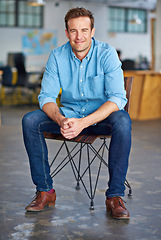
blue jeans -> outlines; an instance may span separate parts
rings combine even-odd
[[[109,152],[109,175],[108,188],[106,192],[106,196],[110,197],[117,196],[124,196],[125,187],[124,184],[128,167],[128,161],[130,152],[131,144],[131,121],[127,111],[121,110],[113,113],[108,117],[104,120],[98,123],[97,125],[88,127],[89,128],[84,129],[82,133],[92,134],[107,135],[111,134],[112,135],[110,143]],[[28,113],[23,117],[22,124],[23,130],[24,142],[27,152],[29,159],[31,174],[33,182],[36,185],[37,191],[48,191],[52,189],[53,182],[50,173],[50,169],[48,159],[48,151],[46,143],[44,137],[43,132],[60,133],[60,129],[59,125],[52,120],[41,110],[37,110],[32,112]]]

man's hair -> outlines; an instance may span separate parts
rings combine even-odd
[[[77,7],[78,8],[73,8],[68,11],[64,19],[65,21],[65,26],[68,31],[68,21],[73,18],[84,17],[89,17],[91,21],[91,31],[94,27],[94,18],[92,12],[91,12],[88,10],[82,7],[81,8]]]

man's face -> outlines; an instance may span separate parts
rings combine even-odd
[[[66,35],[69,40],[74,53],[75,53],[76,56],[81,60],[86,56],[90,48],[91,44],[91,39],[94,35],[95,31],[94,27],[91,31],[91,22],[89,17],[77,17],[79,18],[74,18],[69,20],[68,23],[68,30],[66,30]]]

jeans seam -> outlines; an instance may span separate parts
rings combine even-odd
[[[44,123],[47,124],[45,123],[50,123],[50,121],[46,121],[42,123],[41,122],[38,126],[38,129],[40,140],[42,150],[42,154],[43,158],[42,157],[43,162],[42,160],[43,164],[43,168],[45,179],[45,183],[48,189],[49,189],[49,186],[47,182],[47,177],[45,167],[45,163],[44,159],[45,161],[44,150],[42,140],[40,128],[40,126],[44,124]]]

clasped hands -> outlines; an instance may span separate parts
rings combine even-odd
[[[71,139],[79,135],[79,134],[84,128],[82,119],[74,118],[64,118],[61,122],[60,129],[61,133],[65,138],[70,139]]]

